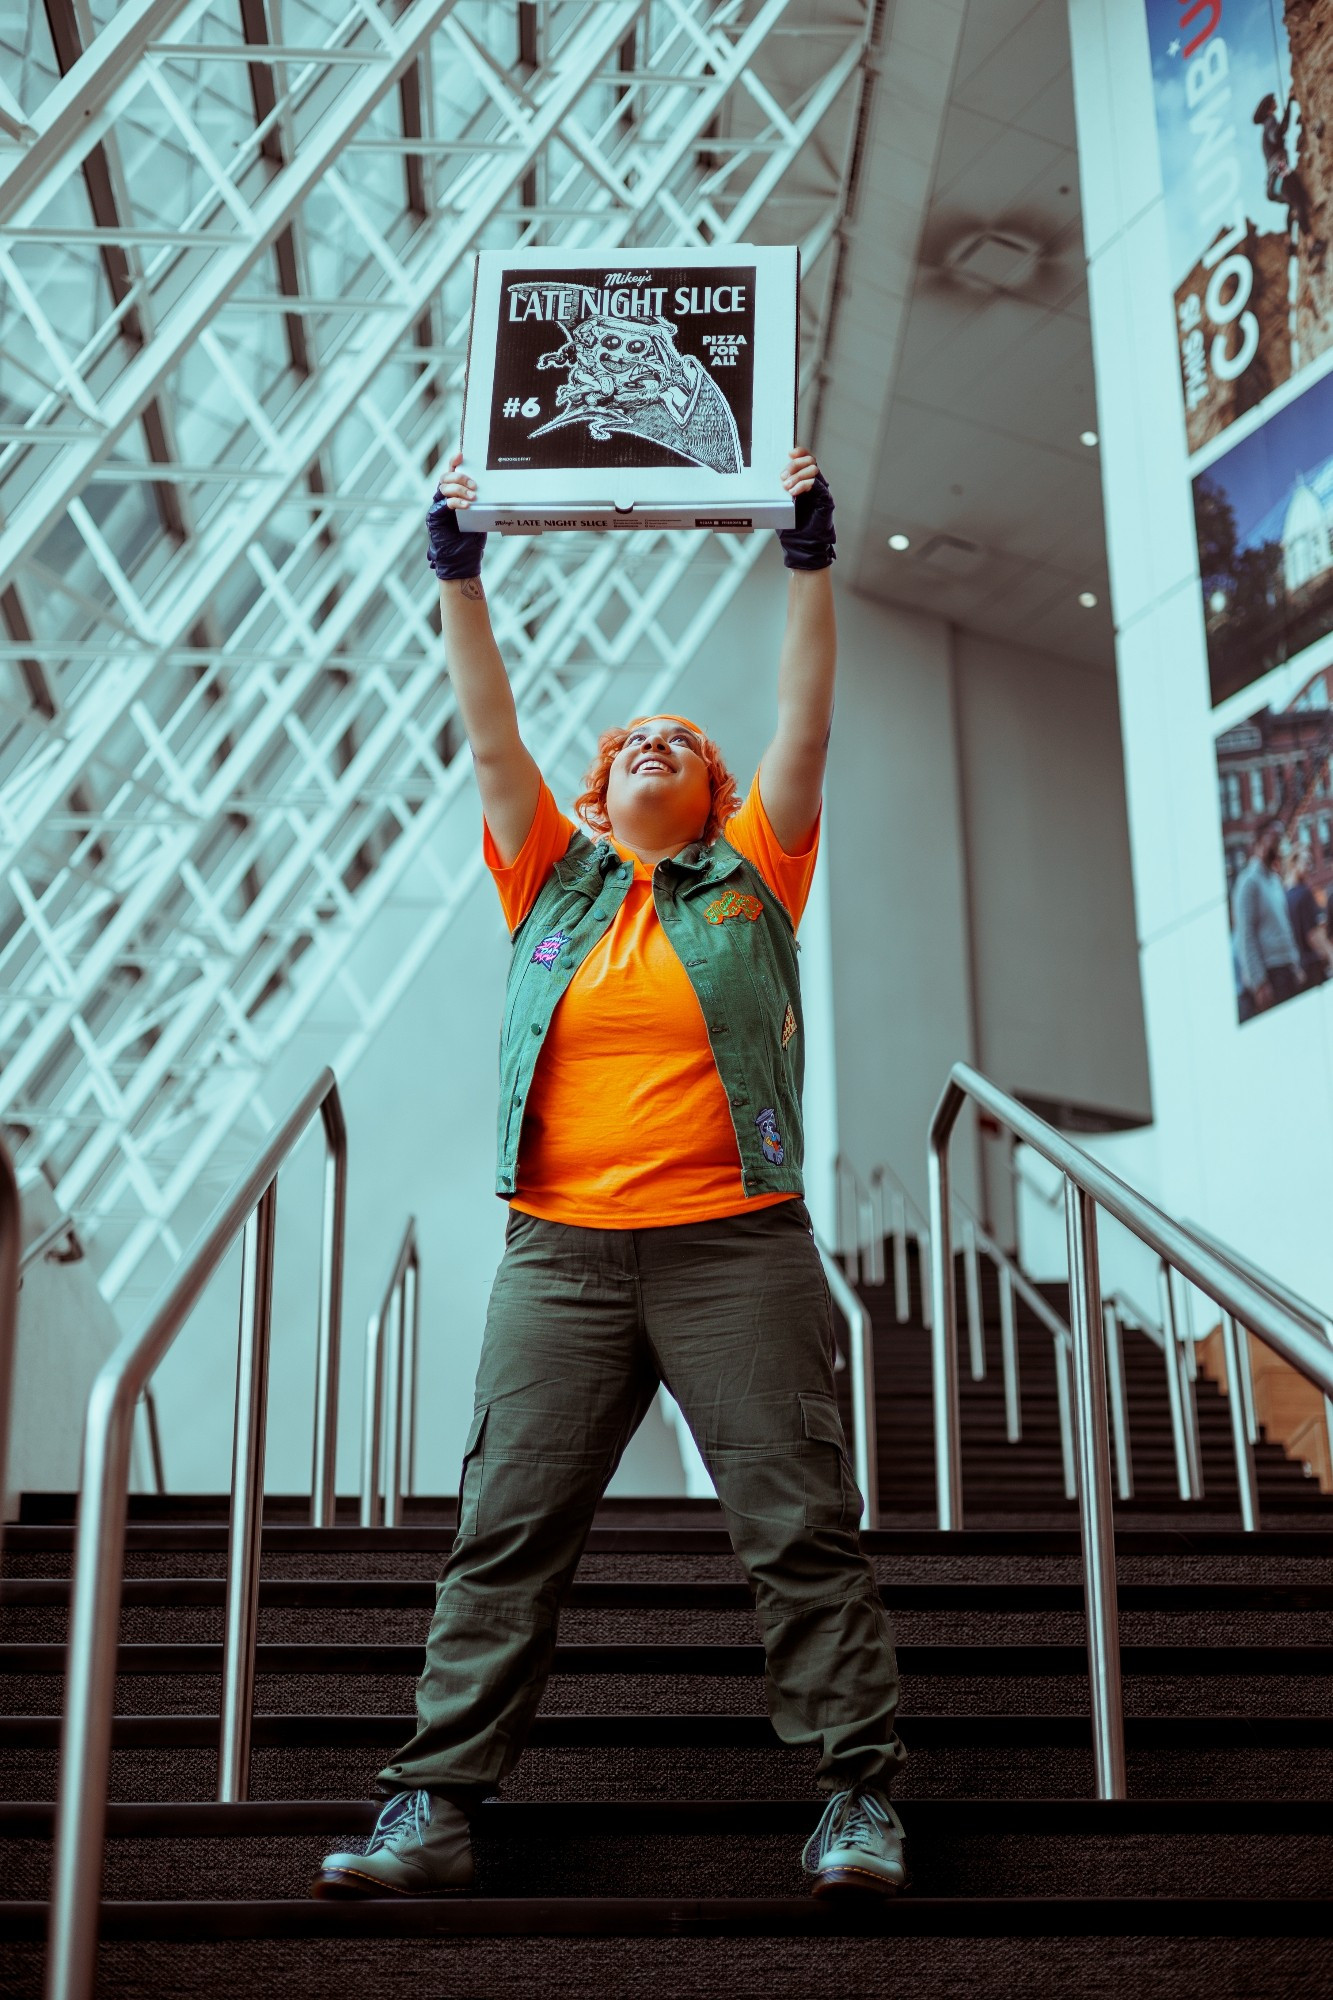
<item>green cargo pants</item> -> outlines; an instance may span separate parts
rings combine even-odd
[[[766,1693],[775,1730],[787,1744],[820,1746],[819,1784],[826,1790],[889,1776],[905,1757],[893,1725],[899,1691],[892,1637],[870,1565],[858,1546],[861,1500],[852,1477],[834,1392],[831,1305],[804,1204],[793,1200],[736,1218],[639,1230],[602,1230],[563,1225],[512,1212],[490,1301],[462,1475],[457,1536],[441,1580],[417,1697],[418,1732],[379,1774],[381,1790],[424,1789],[468,1803],[494,1790],[518,1761],[552,1663],[560,1606],[576,1569],[598,1501],[662,1380],[681,1405],[717,1489],[729,1534],[754,1591],[767,1662]]]

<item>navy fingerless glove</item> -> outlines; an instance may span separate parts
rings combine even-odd
[[[834,503],[826,478],[819,472],[810,489],[795,498],[795,524],[793,528],[777,531],[785,566],[794,570],[818,570],[829,566],[835,559]]]
[[[440,580],[462,580],[479,576],[487,538],[486,534],[463,531],[458,527],[455,512],[437,490],[427,513],[428,543],[428,565]]]

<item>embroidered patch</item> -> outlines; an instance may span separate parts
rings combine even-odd
[[[781,1033],[781,1045],[784,1050],[797,1031],[797,1023],[793,1008],[789,1002],[784,1015]]]
[[[763,915],[763,905],[759,898],[736,891],[728,891],[707,906],[704,913],[707,921],[712,924],[720,924],[732,919],[742,917],[753,923]]]
[[[776,1120],[775,1110],[766,1107],[756,1117],[755,1124],[759,1132],[765,1160],[772,1165],[781,1166],[785,1158],[785,1150]]]
[[[561,930],[549,934],[540,941],[534,951],[530,962],[549,968],[553,966],[560,952],[568,941],[568,936]]]

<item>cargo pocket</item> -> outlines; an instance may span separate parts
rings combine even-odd
[[[483,1439],[489,1408],[487,1404],[474,1412],[466,1438],[460,1484],[457,1533],[463,1536],[472,1536],[478,1532],[479,1507],[484,1467]]]
[[[844,1527],[860,1518],[860,1506],[848,1463],[844,1434],[836,1402],[829,1396],[811,1393],[799,1393],[806,1448],[802,1461],[805,1481],[805,1524],[809,1527]]]

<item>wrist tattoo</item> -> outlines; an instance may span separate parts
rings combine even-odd
[[[471,577],[460,580],[460,591],[463,596],[475,600],[484,600],[485,594],[480,577]]]

